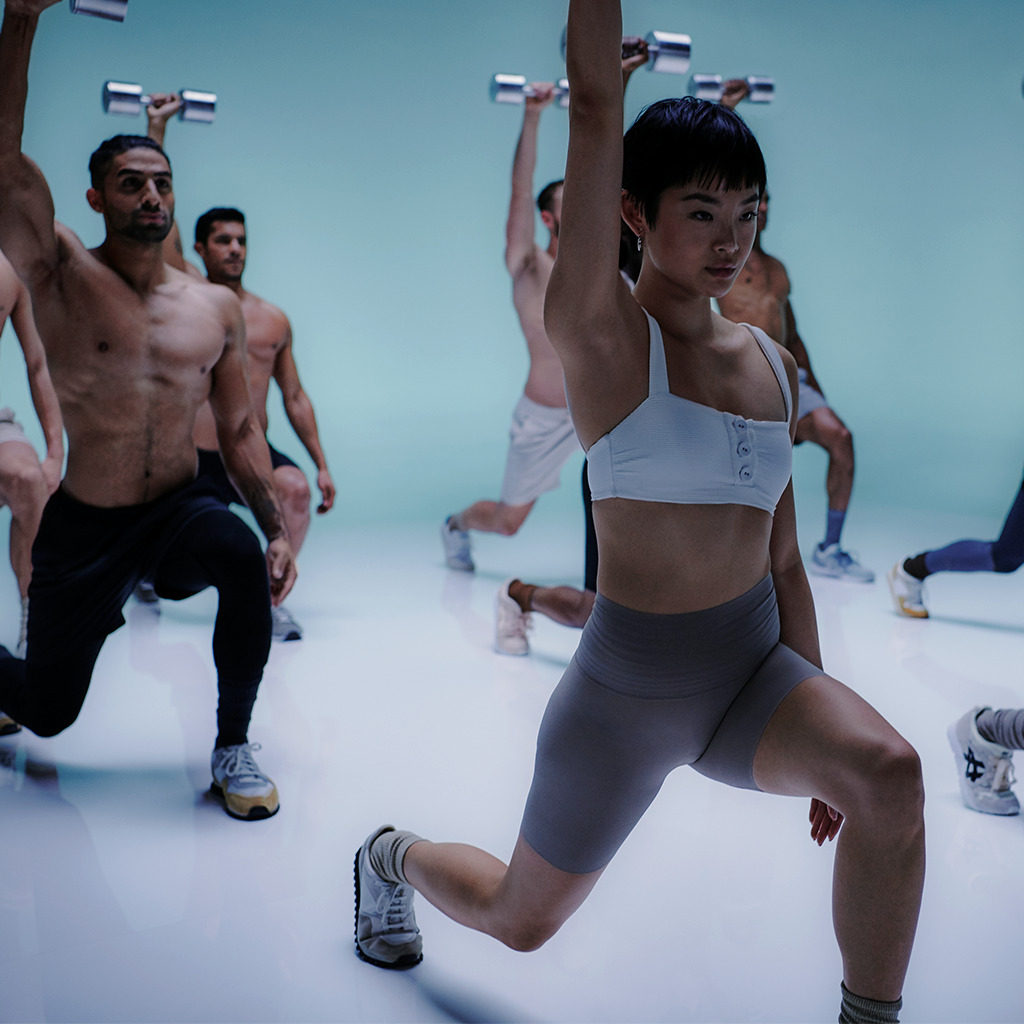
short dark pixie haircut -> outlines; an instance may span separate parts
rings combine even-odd
[[[542,189],[537,198],[537,207],[540,212],[551,212],[553,205],[555,192],[564,184],[564,178],[551,182]]]
[[[691,183],[704,187],[723,187],[728,190],[754,188],[762,195],[766,188],[766,170],[763,155],[755,138],[743,120],[725,106],[687,96],[680,99],[665,99],[652,104],[642,111],[624,136],[622,188],[636,201],[649,226],[655,226],[660,198],[666,189]]]
[[[116,156],[136,148],[149,148],[158,151],[171,166],[169,159],[160,145],[148,137],[133,135],[118,135],[105,140],[92,154],[89,161],[89,171],[92,187],[97,189],[101,188],[104,180]]]
[[[197,220],[195,228],[195,242],[206,245],[215,222],[240,223],[244,228],[245,224],[244,214],[236,208],[220,207],[215,207],[202,214]]]

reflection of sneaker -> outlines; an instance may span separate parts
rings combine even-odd
[[[1014,815],[1019,813],[1020,805],[1011,788],[1015,780],[1012,760],[1013,752],[983,738],[977,730],[977,716],[986,708],[976,707],[948,727],[947,736],[955,757],[962,799],[967,807],[980,812],[999,815]]]
[[[213,776],[211,791],[223,800],[227,813],[233,817],[248,820],[264,819],[276,814],[279,808],[279,800],[276,785],[258,768],[252,753],[260,749],[260,744],[247,743],[216,748],[211,757],[211,769]]]
[[[26,657],[27,649],[27,639],[29,608],[29,601],[28,597],[21,598],[21,617],[19,629],[19,635],[15,653],[16,657],[23,659]]]
[[[870,583],[876,578],[874,572],[862,566],[854,555],[842,550],[837,542],[824,548],[819,545],[814,548],[811,561],[811,571],[823,576],[846,579],[857,582]]]
[[[386,824],[368,838],[356,853],[354,868],[355,898],[355,940],[357,953],[360,958],[379,967],[397,969],[412,967],[422,961],[422,943],[413,908],[414,891],[411,886],[384,881],[372,868],[369,858],[370,848],[379,836],[394,829]]]
[[[159,611],[160,600],[151,581],[143,580],[138,583],[134,589],[133,596],[138,603],[144,606],[151,608],[155,611]]]
[[[21,726],[11,717],[0,711],[0,736],[13,734],[21,731]]]
[[[532,626],[532,617],[530,613],[522,611],[521,606],[509,595],[509,588],[514,579],[509,579],[502,586],[495,598],[495,649],[500,653],[519,656],[527,655],[529,651],[527,632]]]
[[[467,531],[456,528],[451,523],[452,516],[448,516],[442,525],[441,532],[447,566],[452,569],[467,572],[472,572],[476,569],[471,556],[469,535]]]
[[[271,607],[272,621],[272,636],[274,640],[282,642],[302,640],[301,629],[290,613],[284,606]]]
[[[900,614],[908,617],[924,619],[929,617],[929,613],[923,602],[924,581],[917,579],[905,571],[902,561],[895,564],[888,572],[887,577],[892,598],[896,611]]]

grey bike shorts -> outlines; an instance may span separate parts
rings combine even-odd
[[[779,642],[779,615],[771,576],[767,576],[746,593],[722,605],[692,613],[656,614],[634,611],[599,595],[574,657],[549,700],[539,732],[534,775],[520,831],[531,847],[553,866],[570,873],[586,873],[605,867],[653,800],[670,770],[688,764],[704,775],[736,787],[754,789],[753,760],[763,729],[783,698],[804,679],[822,674],[820,669]]]

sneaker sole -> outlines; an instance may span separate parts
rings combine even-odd
[[[419,964],[423,959],[423,954],[413,955],[407,954],[393,962],[383,961],[368,955],[361,949],[358,939],[358,926],[360,895],[360,875],[359,864],[362,847],[358,847],[354,858],[353,873],[355,902],[354,919],[355,948],[357,956],[365,962],[384,969],[401,970],[406,970]]]
[[[263,805],[253,805],[245,815],[237,812],[230,807],[220,786],[211,782],[210,791],[221,803],[226,813],[236,820],[249,821],[265,820],[277,814],[280,808],[279,802],[272,810]]]
[[[282,635],[272,634],[272,639],[276,642],[287,642],[298,641],[302,639],[302,634],[297,631],[293,630]]]

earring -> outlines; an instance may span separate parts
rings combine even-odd
[[[637,251],[642,253],[642,236],[638,234],[637,239]]]

